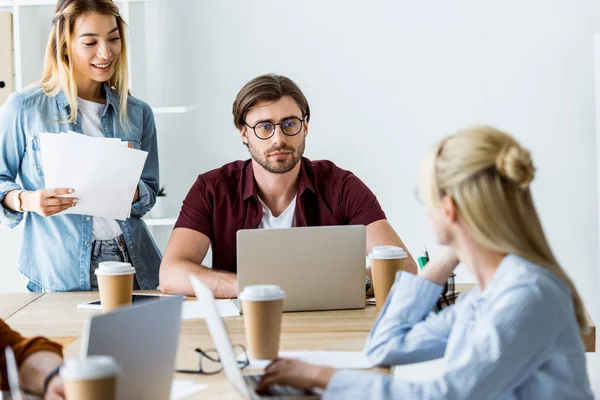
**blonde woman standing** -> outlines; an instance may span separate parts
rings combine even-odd
[[[0,110],[0,224],[13,228],[24,220],[24,238],[19,257],[19,269],[29,280],[27,287],[30,291],[55,291],[88,290],[97,288],[94,271],[101,261],[130,261],[136,270],[135,288],[157,289],[160,254],[141,218],[154,205],[159,183],[159,176],[156,131],[153,113],[148,105],[129,94],[125,34],[125,24],[112,0],[60,0],[57,4],[46,51],[42,80],[37,84],[11,96]],[[134,147],[148,152],[148,157],[131,206],[131,216],[126,222],[83,215],[55,215],[77,204],[77,193],[71,188],[46,188],[41,164],[39,134],[43,132],[59,133],[71,130],[87,136],[119,138]],[[103,168],[98,165],[99,175]],[[22,185],[16,182],[18,176]]]
[[[529,153],[510,136],[492,128],[478,127],[462,131],[443,140],[426,160],[421,188],[438,242],[448,247],[440,257],[429,264],[419,276],[404,272],[398,273],[395,284],[368,338],[364,351],[375,364],[389,366],[419,362],[443,357],[446,365],[444,375],[430,382],[413,383],[373,373],[340,370],[310,365],[294,360],[277,359],[267,368],[260,390],[274,383],[284,383],[304,388],[319,387],[326,389],[323,399],[592,399],[587,374],[581,333],[585,330],[585,310],[574,285],[556,261],[546,239],[534,205],[529,187],[535,172]],[[478,285],[455,305],[447,308],[438,314],[430,313],[449,275],[461,260],[477,279]]]

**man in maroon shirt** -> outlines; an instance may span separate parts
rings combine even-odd
[[[378,245],[393,245],[406,247],[388,222],[374,194],[351,172],[341,169],[329,161],[311,161],[303,157],[310,113],[308,102],[298,86],[288,78],[276,75],[263,75],[248,82],[238,94],[233,106],[234,125],[240,130],[242,142],[249,148],[251,160],[237,161],[200,175],[185,199],[178,219],[164,255],[160,270],[160,287],[163,292],[194,295],[189,279],[189,275],[195,275],[211,288],[217,298],[235,298],[238,292],[236,272],[236,232],[241,229],[283,228],[311,226],[350,225],[365,225],[367,229],[367,251]],[[213,257],[212,269],[201,265],[210,245]],[[416,265],[410,254],[405,267],[416,274]]]

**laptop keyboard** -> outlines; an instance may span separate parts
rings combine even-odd
[[[284,385],[273,385],[265,391],[258,394],[262,397],[304,397],[315,396],[312,392],[300,389],[297,389],[290,386]],[[262,377],[261,375],[244,375],[244,378],[250,388],[254,389],[257,385]]]

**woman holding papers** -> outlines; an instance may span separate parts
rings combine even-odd
[[[427,158],[420,190],[427,203],[428,213],[439,243],[448,247],[438,258],[431,261],[418,276],[405,272],[400,272],[383,308],[370,333],[364,351],[374,364],[390,366],[443,358],[445,367],[442,376],[427,382],[409,382],[374,373],[334,369],[305,364],[295,360],[276,359],[267,369],[259,389],[263,389],[274,383],[283,383],[306,388],[317,387],[325,388],[325,399],[574,399],[592,399],[587,374],[581,333],[587,328],[585,310],[576,289],[553,255],[536,212],[529,186],[535,172],[529,153],[508,135],[488,127],[478,127],[462,131],[443,140]],[[459,259],[477,279],[478,286],[451,306],[437,314],[430,312]]]
[[[32,291],[62,291],[95,289],[96,283],[94,271],[101,261],[123,261],[132,263],[136,270],[136,288],[157,289],[160,255],[141,217],[153,207],[159,183],[156,129],[152,110],[147,104],[129,94],[126,51],[125,24],[112,0],[60,0],[57,5],[48,42],[42,79],[38,84],[11,95],[0,111],[0,201],[0,223],[12,228],[24,220],[24,241],[20,252],[19,269],[29,280],[28,289]],[[77,189],[45,186],[40,144],[41,133],[57,133],[70,131],[92,137],[109,138],[126,142],[130,146],[148,153],[131,206],[130,217],[124,221],[88,215],[60,213],[77,205]],[[94,182],[98,181],[106,166],[97,165]],[[111,179],[118,180],[123,178],[116,174]],[[79,165],[71,165],[74,171]]]

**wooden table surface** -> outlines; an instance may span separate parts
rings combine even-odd
[[[360,310],[348,310],[313,312],[283,313],[280,350],[325,350],[358,351],[362,349],[372,325],[378,314],[374,306],[370,306]],[[65,345],[65,356],[78,357],[80,349],[80,340],[84,327],[84,323],[89,316],[99,314],[100,310],[77,309],[77,304],[98,299],[97,292],[73,292],[69,293],[48,293],[41,296],[5,320],[14,329],[26,336],[44,335]],[[198,357],[195,348],[214,348],[205,320],[182,320],[181,333],[175,369],[194,369],[198,367]],[[242,398],[228,381],[223,373],[211,376],[180,374],[174,374],[175,379],[189,380],[208,385],[208,388],[189,397],[189,399],[216,398],[227,400]],[[242,317],[223,318],[233,344],[246,344]],[[389,370],[379,370],[385,373]]]
[[[77,309],[77,304],[99,298],[97,292],[72,292],[66,293],[10,294],[0,295],[0,314],[12,328],[27,336],[43,335],[58,341],[65,346],[65,355],[75,357],[79,355],[80,340],[85,320],[92,315],[99,314],[99,310]],[[358,351],[362,349],[372,325],[378,313],[374,306],[369,306],[361,310],[352,310],[288,313],[283,313],[280,350],[335,350]],[[197,369],[198,359],[195,348],[214,348],[204,320],[182,320],[181,333],[176,364],[177,369]],[[227,400],[241,398],[228,381],[223,373],[211,376],[175,374],[175,379],[193,380],[198,383],[206,384],[209,388],[189,397],[189,399],[216,398]],[[244,328],[242,317],[223,318],[233,344],[245,344]],[[595,351],[595,327],[590,318],[589,322],[592,333],[583,338],[588,351]],[[456,284],[456,290],[465,292],[473,288],[472,284]]]
[[[29,304],[33,302],[40,297],[44,295],[44,293],[5,293],[0,295],[0,318],[5,320],[19,311]]]

